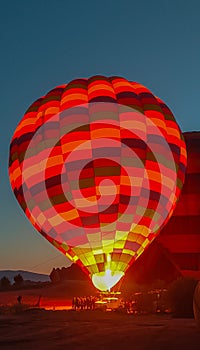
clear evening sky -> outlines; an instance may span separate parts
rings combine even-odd
[[[141,1],[129,0],[84,0],[45,0],[10,0],[6,1],[0,0],[1,62],[0,66],[1,92],[1,165],[0,169],[1,173],[0,200],[1,204],[0,249],[0,269],[22,269],[40,272],[49,273],[53,267],[64,266],[70,264],[68,260],[35,231],[19,206],[10,188],[7,170],[9,143],[16,126],[31,103],[38,98],[56,86],[70,81],[75,78],[101,74],[109,76],[118,75],[145,85],[155,94],[165,101],[173,112],[182,130],[187,131],[200,130],[199,102],[200,96],[200,0],[145,0]]]

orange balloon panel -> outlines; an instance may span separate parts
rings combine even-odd
[[[9,170],[11,185],[18,201],[25,213],[37,230],[55,246],[80,266],[93,279],[93,283],[100,289],[107,289],[119,279],[155,237],[168,220],[174,209],[183,184],[186,164],[186,155],[185,144],[179,128],[169,108],[142,85],[119,77],[110,77],[96,76],[88,79],[77,79],[54,89],[32,104],[17,127],[10,146],[10,161]],[[103,286],[99,285],[95,277],[101,278]]]

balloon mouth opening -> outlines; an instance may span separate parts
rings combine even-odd
[[[111,288],[117,283],[118,283],[122,276],[124,276],[124,272],[120,271],[111,271],[110,269],[106,269],[105,271],[93,274],[92,277],[92,281],[95,287],[101,291],[110,291]]]

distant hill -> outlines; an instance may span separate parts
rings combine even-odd
[[[46,282],[50,281],[50,280],[49,276],[44,274],[40,274],[32,272],[20,270],[0,270],[0,279],[5,276],[9,279],[12,284],[14,280],[14,276],[17,276],[15,275],[20,274],[23,278],[25,280],[29,280],[35,282]]]

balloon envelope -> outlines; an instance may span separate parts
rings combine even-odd
[[[187,152],[187,166],[185,180],[177,205],[170,220],[159,235],[156,241],[169,252],[168,256],[172,263],[183,276],[189,276],[199,280],[200,278],[200,262],[199,258],[200,254],[200,189],[199,185],[200,181],[200,132],[186,132],[183,134],[185,140]]]
[[[186,155],[185,144],[180,130],[169,108],[146,88],[140,84],[131,82],[119,77],[110,77],[97,76],[87,79],[76,79],[68,84],[56,88],[32,104],[17,127],[11,141],[9,170],[11,186],[18,201],[27,216],[36,229],[49,241],[86,272],[91,278],[95,286],[101,290],[107,290],[117,283],[129,267],[142,253],[169,219],[174,209],[183,184],[186,164]]]

